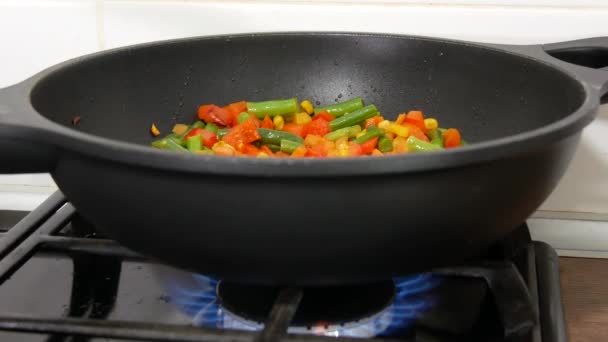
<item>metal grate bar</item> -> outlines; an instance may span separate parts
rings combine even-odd
[[[36,230],[28,236],[19,244],[19,248],[14,249],[3,257],[0,261],[0,285],[7,279],[8,279],[17,268],[27,261],[27,260],[35,251],[38,246],[40,236],[54,233],[63,227],[75,213],[75,209],[72,205],[68,203],[61,208],[53,215],[49,218]]]
[[[145,257],[122,246],[113,240],[105,239],[77,238],[58,236],[40,236],[40,248],[42,251],[65,252],[76,252],[85,253],[93,255],[117,257],[124,259],[146,259]]]
[[[42,333],[51,333],[67,335],[75,335],[91,337],[99,337],[147,341],[159,341],[172,342],[176,341],[197,342],[252,342],[256,334],[252,332],[231,330],[224,330],[187,326],[179,326],[167,324],[156,324],[136,322],[68,318],[56,319],[30,318],[11,316],[0,316],[0,329],[19,332]],[[291,342],[361,342],[359,338],[341,338],[307,335],[287,335],[281,337],[278,341]],[[375,342],[397,342],[397,340],[373,339],[367,339],[364,341]]]
[[[2,238],[0,241],[0,258],[5,256],[18,244],[22,241],[45,220],[49,218],[53,214],[64,204],[66,203],[66,199],[61,192],[57,191],[46,200],[42,204],[16,224],[8,233],[3,234]]]
[[[302,290],[294,288],[285,288],[279,293],[268,318],[264,325],[264,329],[260,332],[255,341],[258,342],[276,342],[281,340],[287,334],[287,330],[296,312],[302,298],[303,294]]]

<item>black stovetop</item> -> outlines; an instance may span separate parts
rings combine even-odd
[[[60,193],[56,193],[33,212],[0,211],[0,341],[280,341],[325,341],[348,340],[356,337],[374,340],[443,342],[454,341],[567,342],[559,283],[558,260],[554,250],[544,243],[531,241],[525,225],[503,241],[490,248],[484,258],[462,266],[435,270],[428,273],[396,278],[373,284],[343,286],[339,288],[276,288],[236,284],[178,270],[141,256],[96,233],[95,228],[82,219]]]

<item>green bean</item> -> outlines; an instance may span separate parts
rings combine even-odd
[[[302,146],[302,143],[290,140],[283,139],[280,143],[280,149],[281,151],[286,153],[291,154],[300,146]]]
[[[207,123],[206,127],[205,125],[205,130],[206,130],[213,133],[217,135],[219,128],[218,126],[213,123]]]
[[[376,137],[383,135],[384,131],[374,126],[370,126],[367,130],[367,132],[356,139],[353,141],[358,144],[362,144]]]
[[[247,102],[247,106],[248,112],[253,114],[260,119],[262,119],[267,115],[272,117],[277,115],[281,115],[295,113],[298,109],[298,98],[292,98],[290,99],[280,100],[276,100],[260,102]]]
[[[412,152],[421,152],[432,151],[441,150],[444,149],[440,147],[431,143],[424,141],[421,140],[413,136],[410,136],[407,140],[407,146],[409,151]]]
[[[192,136],[187,138],[186,141],[187,149],[191,152],[195,152],[201,150],[203,145],[202,144],[202,136],[198,134],[196,134]]]
[[[260,135],[264,144],[269,144],[280,145],[282,140],[289,140],[301,143],[304,141],[301,137],[291,133],[287,132],[270,129],[258,128],[258,132]]]
[[[357,134],[361,132],[361,127],[357,125],[347,127],[336,130],[325,135],[324,138],[328,140],[335,141],[341,138],[346,137],[353,137],[357,135]]]
[[[243,112],[238,115],[237,120],[238,124],[240,124],[249,119],[250,118],[250,114],[246,113],[247,112]]]
[[[443,148],[443,139],[441,131],[438,130],[440,129],[434,129],[427,132],[427,137],[431,140],[431,144],[435,145],[439,147]]]
[[[272,152],[279,152],[281,149],[280,145],[270,144],[265,145],[268,146]]]
[[[431,129],[433,130],[429,130],[426,134],[429,139],[432,140],[436,139],[441,137],[442,134],[441,133],[439,130],[440,129]]]
[[[190,125],[188,129],[184,133],[180,135],[175,135],[180,139],[184,139],[186,135],[190,133],[193,129],[198,128],[205,128],[205,123],[201,121],[198,121],[191,125]]]
[[[222,129],[218,129],[218,130],[217,134],[219,139],[220,139],[227,134],[230,130],[229,128],[224,128]]]
[[[381,135],[379,138],[378,143],[378,149],[382,152],[391,152],[393,149],[393,144],[391,140],[387,137],[385,135]]]
[[[363,107],[363,101],[361,97],[357,97],[343,102],[331,105],[320,107],[315,108],[314,113],[317,114],[322,111],[326,111],[335,117],[338,117],[343,115],[354,111]]]
[[[331,131],[334,131],[338,129],[358,124],[363,121],[376,115],[377,111],[377,107],[373,105],[369,105],[342,116],[333,120],[329,123]]]
[[[175,141],[175,139],[171,137],[167,137],[162,139],[152,142],[152,146],[162,149],[170,150],[174,151],[187,152],[188,150]]]

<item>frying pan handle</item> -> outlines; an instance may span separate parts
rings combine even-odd
[[[608,37],[597,37],[592,38],[562,42],[543,45],[542,48],[549,58],[558,60],[565,63],[562,65],[568,70],[580,75],[582,79],[586,80],[600,91],[602,95],[608,92]]]
[[[44,124],[42,119],[31,106],[29,102],[29,87],[22,87],[20,84],[6,88],[0,89],[0,173],[28,173],[47,172],[53,169],[56,158],[55,147],[45,143],[41,137],[44,132],[43,128]]]

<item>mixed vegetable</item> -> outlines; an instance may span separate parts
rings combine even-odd
[[[399,115],[395,121],[385,120],[373,104],[365,105],[362,98],[358,97],[341,103],[315,108],[309,100],[299,103],[296,98],[259,102],[236,102],[223,107],[212,104],[200,106],[198,110],[198,121],[191,125],[177,124],[173,127],[172,133],[151,143],[154,147],[168,150],[225,156],[280,157],[348,157],[368,155],[377,156],[401,153],[433,151],[457,147],[465,144],[456,128],[440,128],[435,118],[425,118],[421,111],[411,111]],[[161,133],[153,123],[150,130],[155,137]]]

